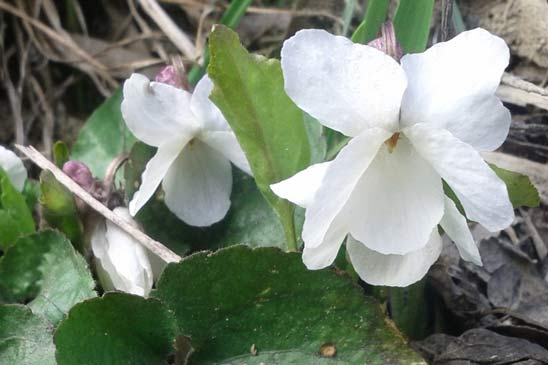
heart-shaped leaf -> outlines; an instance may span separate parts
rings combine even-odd
[[[305,268],[298,253],[285,253],[275,248],[262,248],[252,249],[246,246],[234,246],[212,253],[205,252],[192,255],[177,264],[170,264],[164,272],[153,295],[174,311],[180,329],[191,338],[195,352],[191,360],[191,364],[256,364],[261,363],[251,355],[258,355],[269,363],[322,363],[322,357],[336,356],[331,360],[324,363],[373,364],[399,364],[422,363],[419,357],[407,347],[402,338],[388,323],[378,303],[365,295],[347,276],[332,270],[310,271]]]

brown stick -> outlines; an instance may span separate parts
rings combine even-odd
[[[181,257],[159,242],[154,240],[150,237],[121,218],[93,197],[79,185],[75,182],[61,170],[48,160],[32,146],[28,147],[19,145],[15,147],[25,155],[38,166],[45,170],[49,170],[55,176],[57,180],[79,198],[89,205],[93,209],[110,221],[118,226],[152,252],[168,263],[181,261]]]

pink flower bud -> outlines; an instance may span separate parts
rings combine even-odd
[[[169,65],[162,68],[155,78],[155,81],[158,82],[167,84],[177,88],[184,88],[183,77],[175,66]]]
[[[67,161],[63,166],[63,171],[73,180],[86,190],[91,191],[94,185],[95,180],[91,172],[87,166],[83,163],[78,161]]]
[[[392,57],[397,61],[399,61],[403,55],[403,50],[396,38],[395,30],[392,22],[389,21],[384,23],[381,28],[381,35],[377,38],[368,43],[368,45],[381,51],[387,54]]]

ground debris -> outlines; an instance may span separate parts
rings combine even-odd
[[[548,350],[536,344],[520,338],[503,336],[487,329],[477,328],[468,331],[457,337],[440,334],[436,334],[414,344],[415,348],[433,365],[441,364],[448,365],[483,364],[501,365],[506,364],[516,364],[525,365],[544,364],[548,363]]]

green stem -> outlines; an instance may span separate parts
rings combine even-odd
[[[298,251],[297,239],[296,238],[294,219],[294,210],[290,204],[286,202],[283,202],[284,206],[283,210],[281,209],[280,219],[282,224],[286,240],[286,251],[290,252],[294,252]]]

